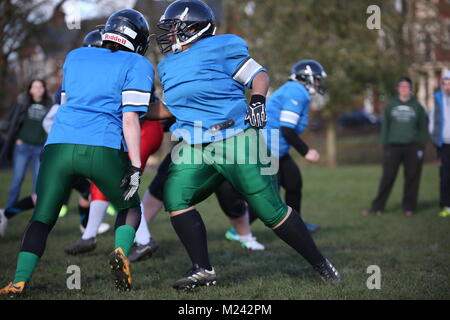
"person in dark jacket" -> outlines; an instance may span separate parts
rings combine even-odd
[[[42,126],[42,122],[47,113],[52,105],[52,101],[48,94],[45,81],[40,79],[36,79],[31,81],[25,94],[18,95],[17,102],[12,109],[8,118],[9,126],[6,141],[0,153],[0,159],[4,159],[7,155],[8,151],[13,147],[13,165],[12,180],[10,186],[6,208],[10,207],[17,201],[20,194],[21,186],[26,173],[27,166],[31,162],[32,167],[33,185],[33,189],[32,193],[35,195],[35,184],[37,177],[40,162],[39,157],[43,146],[48,136]]]
[[[450,71],[447,71],[441,79],[441,89],[434,94],[435,102],[429,118],[429,130],[433,143],[437,149],[439,164],[440,186],[440,200],[439,204],[442,209],[439,214],[442,217],[450,217]]]
[[[405,215],[410,216],[414,214],[417,206],[419,186],[424,154],[425,146],[428,137],[427,120],[427,116],[424,109],[412,94],[412,80],[406,76],[399,79],[397,86],[398,96],[390,101],[383,113],[381,132],[381,140],[383,147],[383,171],[377,195],[373,201],[370,210],[366,210],[361,213],[365,216],[380,214],[384,209],[397,175],[400,165],[404,166],[405,179],[402,206]]]

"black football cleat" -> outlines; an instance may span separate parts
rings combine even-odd
[[[195,266],[187,272],[186,276],[176,281],[172,286],[174,289],[181,290],[190,290],[200,286],[212,286],[216,284],[217,279],[216,274],[214,268],[210,270],[205,269],[201,268],[197,265],[193,265]]]
[[[326,260],[322,263],[314,267],[314,270],[318,272],[321,278],[326,282],[338,283],[341,282],[341,276],[328,259],[324,259]]]

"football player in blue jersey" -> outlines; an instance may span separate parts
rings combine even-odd
[[[37,184],[37,192],[38,200],[31,220],[24,233],[18,260],[16,272],[13,282],[1,290],[0,294],[17,295],[22,293],[44,251],[47,238],[58,217],[58,213],[66,195],[69,191],[73,180],[81,176],[89,179],[98,186],[119,212],[117,217],[115,229],[115,250],[111,253],[109,261],[117,288],[124,291],[131,289],[132,277],[127,256],[132,245],[141,217],[140,202],[137,190],[139,186],[141,170],[140,149],[140,130],[139,117],[144,115],[147,111],[154,79],[154,71],[150,62],[144,56],[150,40],[148,23],[143,15],[136,10],[125,9],[112,14],[107,20],[102,37],[102,48],[78,48],[68,54],[64,65],[62,87],[62,103],[45,146]]]
[[[309,162],[316,163],[320,160],[320,154],[314,149],[310,148],[299,136],[307,128],[309,116],[309,107],[311,99],[311,95],[319,94],[324,95],[324,81],[327,75],[321,64],[313,60],[301,60],[292,67],[291,72],[290,79],[273,93],[267,103],[268,115],[269,120],[267,126],[268,130],[279,129],[280,133],[279,139],[275,145],[270,143],[271,136],[267,134],[266,139],[271,150],[271,154],[279,156],[279,180],[280,184],[285,190],[285,202],[292,208],[301,214],[301,200],[302,178],[300,170],[289,154],[290,147],[292,147]],[[320,225],[305,223],[309,231],[316,231]]]
[[[157,37],[161,51],[167,54],[158,65],[158,72],[164,92],[164,105],[176,118],[176,122],[171,128],[172,134],[182,140],[173,149],[169,175],[164,188],[164,204],[171,217],[171,222],[178,236],[185,247],[193,265],[187,274],[172,285],[177,289],[188,289],[204,285],[216,284],[216,273],[209,260],[206,231],[201,216],[194,206],[211,195],[225,179],[243,196],[262,221],[309,262],[324,280],[336,282],[340,280],[338,272],[317,248],[298,212],[289,207],[281,200],[278,190],[276,175],[266,175],[267,165],[262,162],[261,153],[268,150],[258,131],[267,123],[265,99],[269,85],[269,79],[265,69],[250,56],[245,41],[233,34],[215,35],[214,17],[210,7],[198,0],[177,0],[167,7],[157,27],[167,32]],[[252,89],[250,103],[246,103],[245,88]]]

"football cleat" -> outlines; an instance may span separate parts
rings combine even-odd
[[[151,238],[149,242],[150,243],[144,244],[145,245],[135,243],[130,254],[128,258],[130,262],[135,262],[146,259],[146,258],[150,258],[154,252],[156,252],[159,247],[159,245]]]
[[[66,247],[64,250],[67,254],[71,255],[75,255],[92,251],[96,249],[96,239],[97,238],[94,237],[87,239],[86,240],[81,238],[74,243]]]
[[[233,241],[238,241],[240,240],[236,230],[233,226],[232,228],[228,229],[225,234],[225,238],[228,240]]]
[[[123,251],[120,247],[114,250],[110,255],[110,259],[109,262],[111,270],[114,280],[116,288],[120,291],[131,291],[132,279],[130,265],[130,263]]]
[[[256,237],[250,237],[250,238],[244,241],[241,239],[241,247],[249,250],[253,250],[257,251],[266,249],[265,248],[264,245],[263,245],[257,241],[256,242]]]
[[[0,237],[4,237],[6,230],[8,222],[8,220],[4,214],[4,209],[0,209]]]
[[[330,262],[328,259],[324,259],[326,260],[322,263],[314,267],[314,270],[318,272],[321,278],[326,282],[339,283],[341,280],[340,274],[338,272]]]
[[[0,290],[0,295],[6,295],[12,298],[15,297],[19,296],[23,294],[25,290],[25,284],[24,280],[13,284],[12,282],[10,283],[5,287],[1,289]]]
[[[176,281],[172,286],[174,289],[181,290],[191,290],[197,287],[202,286],[209,286],[216,285],[217,277],[213,267],[211,271],[200,267],[198,265],[194,265],[192,269],[187,272],[186,276]]]

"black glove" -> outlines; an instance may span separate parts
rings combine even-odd
[[[245,120],[245,123],[249,123],[251,127],[258,129],[262,129],[266,125],[267,121],[266,109],[265,104],[265,97],[261,95],[252,95],[250,103],[248,106],[247,112]]]
[[[121,182],[120,188],[126,188],[126,190],[123,195],[125,201],[127,201],[133,197],[133,195],[137,192],[140,183],[141,169],[133,166],[132,165],[123,178]]]

